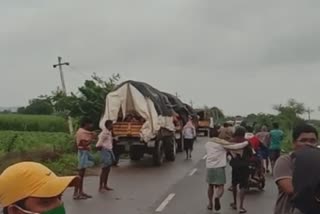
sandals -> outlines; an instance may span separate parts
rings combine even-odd
[[[213,206],[212,205],[208,205],[207,208],[208,210],[212,211],[213,210]]]

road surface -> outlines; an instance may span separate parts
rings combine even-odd
[[[199,138],[197,143],[195,143],[195,150],[193,154],[192,160],[185,160],[185,155],[182,153],[178,154],[176,161],[172,163],[166,163],[160,167],[153,167],[150,163],[152,162],[149,156],[142,161],[134,164],[127,160],[120,161],[120,167],[112,170],[110,185],[115,189],[115,191],[102,194],[98,192],[98,177],[95,176],[87,177],[85,181],[85,191],[93,195],[93,199],[80,201],[72,201],[72,191],[68,190],[64,196],[67,213],[72,214],[86,214],[91,212],[97,214],[103,213],[122,214],[148,214],[152,213],[173,214],[182,214],[213,213],[206,210],[207,201],[205,177],[205,162],[204,158],[205,154],[204,145],[207,140],[206,138]],[[246,206],[248,213],[272,214],[276,194],[276,188],[269,177],[265,192],[255,191],[251,191],[247,199]],[[226,191],[222,200],[222,209],[220,213],[227,214],[236,212],[229,207],[232,197],[231,192]]]

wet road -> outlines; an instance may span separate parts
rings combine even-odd
[[[183,153],[179,153],[175,162],[169,162],[160,167],[154,167],[149,163],[153,162],[147,157],[142,161],[135,163],[126,160],[120,161],[120,168],[114,168],[111,175],[111,185],[115,191],[102,194],[98,193],[98,176],[87,177],[85,181],[85,191],[93,195],[93,199],[82,201],[72,201],[72,191],[67,191],[64,198],[68,214],[86,214],[92,212],[96,214],[104,213],[121,214],[148,214],[152,213],[175,214],[185,214],[210,213],[206,208],[207,201],[206,192],[204,156],[205,154],[204,145],[207,140],[206,138],[199,138],[197,143],[195,143],[195,150],[193,154],[193,159],[186,161]],[[248,198],[246,205],[248,213],[270,214],[272,211],[276,193],[276,189],[269,178],[265,192],[251,192]],[[231,200],[231,192],[227,191],[222,200],[222,214],[237,213],[228,207]]]

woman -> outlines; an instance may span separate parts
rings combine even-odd
[[[191,154],[193,150],[193,145],[196,135],[196,130],[194,125],[192,121],[192,117],[189,116],[189,121],[187,123],[183,128],[184,143],[184,145],[186,153],[186,159],[188,159],[192,157]]]
[[[113,147],[112,128],[113,123],[110,119],[105,122],[105,128],[99,135],[99,139],[96,145],[96,146],[100,151],[101,159],[102,171],[101,169],[100,182],[99,191],[102,192],[109,191],[114,190],[108,186],[108,180],[111,169],[111,167],[113,164],[115,160],[115,158],[112,149],[113,151]]]

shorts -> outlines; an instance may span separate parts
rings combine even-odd
[[[259,151],[260,154],[259,154],[262,159],[264,159],[264,160],[269,158],[269,149],[266,147],[261,147]]]
[[[94,159],[90,152],[87,150],[78,150],[78,169],[84,169],[89,168],[93,166],[94,166]]]
[[[270,149],[270,160],[274,162],[277,161],[278,158],[280,157],[281,151],[280,149]]]
[[[232,170],[232,185],[234,186],[239,185],[241,189],[246,188],[248,188],[249,181],[250,171],[249,167],[233,167]]]
[[[184,139],[184,146],[185,150],[193,150],[194,139]]]
[[[103,168],[110,167],[114,164],[115,160],[115,157],[113,151],[106,149],[102,149],[100,152],[101,164]]]
[[[218,185],[222,185],[226,184],[226,178],[225,171],[225,167],[221,167],[219,168],[208,168],[207,171],[207,183],[209,184]]]

